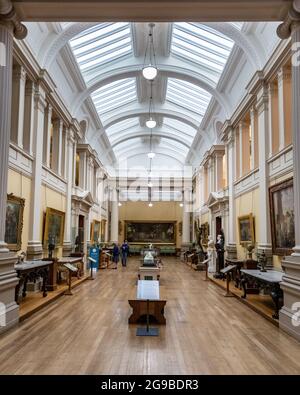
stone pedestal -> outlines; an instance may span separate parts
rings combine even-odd
[[[64,242],[63,246],[62,255],[65,257],[70,256],[70,255],[72,252],[72,246],[71,242]]]
[[[237,249],[236,244],[229,244],[227,245],[226,245],[225,249],[227,254],[227,258],[230,259],[237,259]]]

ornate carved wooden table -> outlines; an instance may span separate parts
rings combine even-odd
[[[19,303],[19,292],[22,287],[22,296],[26,298],[26,287],[28,281],[36,281],[36,279],[40,277],[43,279],[43,283],[42,287],[43,297],[47,297],[47,292],[46,287],[48,279],[50,265],[54,265],[52,261],[26,261],[23,263],[15,264],[15,269],[20,280],[15,290],[15,297],[16,303]]]
[[[283,300],[283,292],[280,287],[280,283],[282,280],[283,273],[273,270],[269,270],[265,272],[261,272],[260,270],[253,270],[241,269],[242,277],[241,283],[243,288],[244,292],[243,298],[246,298],[247,294],[247,283],[250,279],[255,282],[259,288],[267,289],[271,291],[270,294],[275,305],[275,311],[272,317],[278,320],[279,316],[279,311],[282,306]]]

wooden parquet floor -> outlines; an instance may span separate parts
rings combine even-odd
[[[138,259],[131,258],[128,267],[115,270],[100,270],[95,281],[86,281],[73,290],[73,296],[63,296],[0,337],[0,374],[300,374],[300,344],[275,326],[240,302],[235,298],[223,298],[224,291],[210,281],[203,281],[204,273],[192,270],[175,258],[166,258],[161,276],[161,287],[167,302],[165,313],[167,324],[160,327],[160,337],[136,337],[136,325],[128,325],[127,319],[130,314],[128,299],[136,284],[138,264]]]

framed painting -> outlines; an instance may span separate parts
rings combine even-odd
[[[18,251],[21,249],[22,239],[23,217],[25,203],[24,199],[17,197],[10,193],[7,197],[6,221],[5,224],[5,241],[10,251]]]
[[[269,188],[269,194],[271,225],[272,247],[273,253],[277,255],[288,255],[292,253],[292,249],[295,245],[294,211],[293,179],[289,179]]]
[[[146,243],[165,244],[176,244],[176,222],[161,221],[157,222],[147,221],[125,221],[125,238],[128,242],[132,242],[144,244]]]
[[[240,244],[242,245],[253,244],[255,243],[254,222],[254,218],[252,214],[248,214],[248,215],[238,217],[238,224],[239,236]]]
[[[91,224],[91,242],[96,243],[98,243],[100,236],[101,226],[101,222],[97,220],[93,220],[93,222]]]
[[[44,243],[46,247],[50,240],[57,247],[62,247],[63,245],[64,231],[64,227],[65,213],[55,209],[47,208],[46,211],[45,223],[44,232]]]

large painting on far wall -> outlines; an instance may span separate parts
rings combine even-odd
[[[171,244],[176,244],[176,235],[175,222],[154,222],[150,221],[148,222],[130,221],[126,221],[125,238],[129,241],[127,242],[142,243]]]
[[[25,201],[24,199],[17,197],[10,193],[7,197],[6,221],[5,226],[5,241],[9,250],[14,251],[18,251],[21,249],[22,239],[23,216]]]
[[[273,253],[277,255],[288,255],[292,253],[292,249],[295,245],[294,213],[293,179],[290,179],[269,188],[270,207],[271,225],[272,245]]]
[[[56,247],[63,247],[64,227],[65,213],[55,209],[47,208],[46,213],[44,233],[44,243],[47,248],[49,241],[54,243]]]
[[[242,245],[253,244],[255,243],[254,224],[254,219],[252,214],[248,214],[248,215],[238,217],[238,225],[240,244]]]

